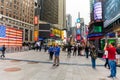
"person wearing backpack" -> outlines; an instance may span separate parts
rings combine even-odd
[[[91,61],[92,63],[92,68],[95,69],[96,67],[96,65],[97,53],[94,45],[93,44],[90,50]]]

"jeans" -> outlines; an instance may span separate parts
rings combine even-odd
[[[107,67],[107,65],[110,70],[110,67],[109,62],[107,57],[106,60],[106,61],[104,66]]]
[[[3,57],[5,57],[5,51],[2,51],[1,59]]]
[[[50,52],[49,55],[50,53],[50,61],[51,59],[52,61],[53,57],[54,52]]]
[[[87,52],[86,50],[86,58],[88,58],[89,54],[88,50]]]
[[[115,77],[116,77],[116,61],[114,60],[109,60],[110,70],[111,73],[110,76]]]
[[[91,57],[92,64],[92,68],[96,68],[96,59],[95,59]]]

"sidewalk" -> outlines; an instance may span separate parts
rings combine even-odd
[[[31,51],[20,52],[14,53],[10,53],[6,54],[6,59],[4,60],[0,60],[0,76],[1,74],[0,80],[34,80],[113,80],[106,77],[109,75],[109,69],[104,68],[104,61],[100,59],[97,59],[97,65],[96,69],[92,69],[91,64],[91,60],[89,56],[89,59],[86,59],[85,56],[72,56],[71,58],[67,58],[66,54],[65,52],[61,52],[60,59],[60,66],[58,67],[53,67],[52,65],[53,61],[49,61],[49,54],[48,56],[47,52],[39,52],[31,50]],[[118,66],[117,71],[117,79],[115,80],[120,80],[120,69]]]

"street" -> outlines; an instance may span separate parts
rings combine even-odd
[[[21,52],[13,53],[7,53],[5,59],[1,59],[0,62],[0,80],[34,80],[113,80],[106,77],[109,75],[109,69],[107,69],[103,66],[104,64],[104,60],[98,58],[97,61],[97,65],[96,69],[92,69],[91,64],[91,60],[89,56],[89,59],[86,59],[85,56],[72,56],[71,58],[67,58],[66,53],[67,52],[61,52],[60,59],[60,66],[56,67],[53,67],[52,64],[54,62],[49,60],[49,56],[47,52],[42,52],[30,50],[30,51]],[[118,66],[117,71],[117,79],[115,80],[120,80],[120,69]]]

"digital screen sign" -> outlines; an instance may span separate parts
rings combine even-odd
[[[98,2],[94,4],[94,20],[98,20],[102,19],[102,3],[100,2]]]
[[[95,33],[102,32],[102,26],[94,26],[94,31]]]
[[[79,35],[77,35],[76,38],[76,40],[81,40],[81,36]]]
[[[76,32],[78,34],[80,34],[80,29],[77,29]]]
[[[34,24],[38,24],[38,16],[35,16],[34,19]]]

